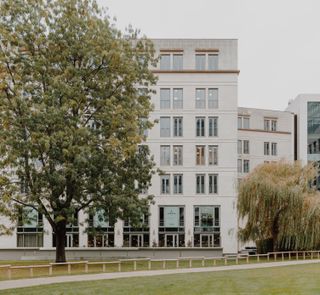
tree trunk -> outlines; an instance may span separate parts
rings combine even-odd
[[[66,262],[65,248],[66,232],[66,222],[67,221],[63,220],[59,222],[58,222],[56,226],[55,236],[56,240],[56,262]]]

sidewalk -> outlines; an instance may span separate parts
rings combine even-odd
[[[270,262],[266,263],[249,264],[226,266],[207,267],[197,268],[174,269],[164,270],[137,271],[131,272],[103,273],[96,274],[74,275],[65,276],[47,277],[26,279],[10,280],[4,281],[0,281],[0,290],[15,288],[19,288],[51,284],[57,283],[74,282],[82,281],[103,280],[137,277],[154,276],[160,275],[179,274],[191,273],[212,272],[224,271],[233,270],[240,270],[264,268],[287,266],[293,265],[308,264],[320,263],[320,260],[302,260],[300,261]]]

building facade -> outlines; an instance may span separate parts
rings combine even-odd
[[[237,40],[217,39],[154,39],[156,53],[161,57],[158,66],[152,70],[159,77],[152,100],[154,109],[149,118],[158,122],[147,134],[146,143],[154,156],[157,167],[161,169],[161,175],[153,175],[152,185],[146,193],[154,195],[154,203],[150,207],[149,216],[142,216],[142,227],[132,228],[129,221],[118,220],[115,224],[110,224],[102,212],[80,213],[68,227],[66,246],[72,248],[140,248],[144,247],[165,248],[199,248],[214,249],[224,253],[236,253],[242,245],[238,244],[237,233],[238,225],[236,207],[238,181],[254,169],[258,164],[283,159],[293,161],[295,157],[295,121],[294,110],[278,111],[247,108],[238,108],[238,83]],[[41,247],[48,249],[54,247],[54,236],[47,220],[32,210],[28,214],[32,222],[27,223],[18,219],[13,236],[0,236],[0,248]],[[1,217],[0,222],[10,224],[7,220]]]

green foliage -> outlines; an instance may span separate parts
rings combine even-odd
[[[0,166],[2,173],[0,180],[1,197],[0,210],[13,218],[15,204],[27,205],[46,215],[54,231],[60,221],[70,222],[74,213],[89,206],[105,207],[113,219],[126,215],[136,219],[136,212],[145,211],[151,198],[142,199],[138,197],[140,190],[150,185],[154,164],[146,147],[137,152],[138,146],[142,141],[141,129],[150,128],[153,123],[141,118],[147,118],[152,108],[150,96],[156,80],[149,68],[156,63],[153,46],[150,41],[132,29],[122,35],[109,20],[104,11],[100,9],[94,0],[5,0],[0,3],[0,150],[1,155]],[[139,91],[136,86],[143,87],[145,91]],[[21,194],[21,184],[25,190]]]
[[[245,225],[239,232],[240,239],[245,242],[252,240],[261,243],[272,240],[274,249],[309,249],[316,248],[320,243],[320,202],[319,193],[310,185],[313,181],[317,172],[311,164],[303,168],[298,162],[293,164],[282,162],[277,162],[260,165],[254,171],[241,181],[239,188],[238,205],[238,213],[239,219],[243,221]]]

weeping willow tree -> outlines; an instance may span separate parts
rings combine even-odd
[[[239,192],[237,208],[239,221],[243,223],[244,227],[239,229],[239,237],[242,242],[255,241],[257,244],[269,241],[270,248],[274,251],[281,249],[312,249],[320,246],[320,199],[319,194],[311,184],[315,178],[316,170],[312,165],[308,165],[303,168],[299,162],[293,164],[280,161],[261,165],[239,183]]]

